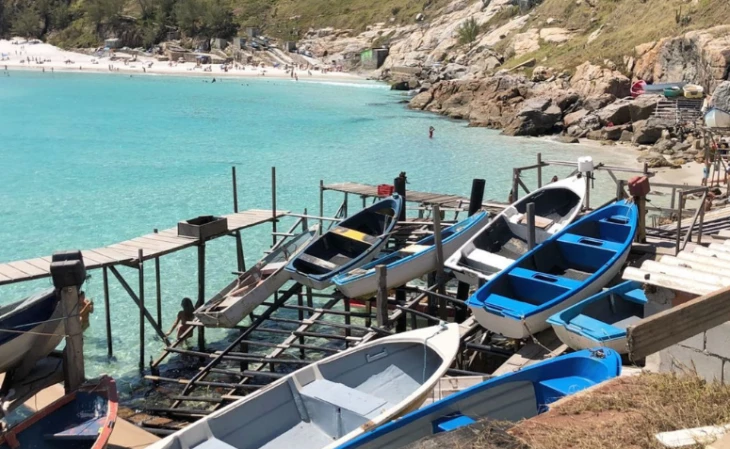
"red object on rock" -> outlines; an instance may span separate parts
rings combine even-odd
[[[391,196],[394,192],[394,185],[382,184],[377,186],[377,195],[380,197],[384,197]]]
[[[643,197],[647,195],[650,191],[650,186],[649,179],[645,176],[636,176],[638,177],[631,178],[628,183],[629,192],[632,197]]]

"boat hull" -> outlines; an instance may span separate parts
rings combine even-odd
[[[550,327],[546,320],[551,316],[597,293],[614,278],[618,275],[630,252],[630,245],[616,261],[601,275],[593,282],[584,287],[565,300],[543,311],[519,320],[509,316],[498,315],[487,310],[483,307],[469,306],[477,321],[485,328],[509,338],[520,339],[526,338]]]
[[[387,265],[386,287],[389,289],[403,285],[412,280],[420,277],[425,274],[436,270],[437,261],[435,246],[415,255],[410,259]],[[366,274],[349,281],[338,282],[338,278],[334,278],[339,291],[351,298],[357,298],[369,296],[378,290],[377,277],[373,269]],[[483,218],[472,224],[461,232],[443,243],[442,249],[445,259],[481,230],[488,221],[488,217],[485,213]]]
[[[620,354],[626,354],[628,351],[627,337],[605,340],[600,342],[585,336],[569,331],[563,326],[552,325],[553,329],[560,340],[571,348],[577,350],[590,348],[598,346],[608,348],[615,351]]]
[[[713,108],[708,111],[705,116],[705,123],[707,127],[714,128],[730,128],[730,113],[716,108]]]
[[[196,441],[195,447],[206,441],[225,447],[233,444],[240,449],[268,449],[294,447],[302,449],[333,449],[395,418],[413,411],[425,401],[440,378],[445,374],[457,353],[459,345],[458,325],[451,324],[421,329],[376,340],[323,359],[294,372],[152,445],[148,449],[169,449],[187,447],[186,442]],[[400,367],[410,373],[403,376],[398,373]],[[403,389],[407,384],[415,387]]]
[[[0,345],[0,372],[5,372],[13,370],[16,376],[22,377],[31,371],[36,362],[50,354],[61,342],[64,337],[63,313],[60,301],[57,301],[50,316],[43,318],[41,324],[29,328],[19,327],[30,332],[13,335]],[[37,322],[41,319],[30,317],[31,322]],[[16,325],[8,325],[8,327],[16,327]],[[52,292],[45,295],[55,295]]]

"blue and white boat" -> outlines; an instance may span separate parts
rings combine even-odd
[[[342,274],[335,276],[333,280],[338,289],[349,298],[356,298],[369,296],[376,292],[378,287],[375,269],[377,265],[387,265],[387,289],[397,287],[435,270],[437,266],[435,241],[433,236],[429,236],[398,251],[383,256],[363,266]],[[445,259],[488,224],[488,212],[479,212],[466,219],[447,228],[442,231],[442,250]]]
[[[493,378],[429,405],[361,436],[337,449],[396,449],[437,434],[473,424],[482,419],[513,422],[533,417],[546,411],[551,403],[561,398],[578,392],[620,375],[621,369],[621,356],[608,348],[582,351],[565,355],[529,366],[519,371]]]
[[[395,194],[364,209],[339,223],[308,246],[285,267],[293,279],[302,284],[320,290],[330,286],[335,275],[362,266],[377,257],[397,223],[401,210],[405,205],[402,197]]]
[[[562,342],[574,349],[583,349],[600,346],[610,348],[621,354],[627,353],[627,327],[641,321],[644,317],[644,307],[647,303],[647,299],[639,283],[634,281],[626,281],[580,302],[547,319]]]
[[[635,204],[622,200],[588,214],[530,251],[479,289],[467,302],[477,321],[485,328],[509,338],[522,339],[548,328],[547,319],[552,315],[573,305],[598,292],[617,275],[627,258],[637,229],[638,210]]]

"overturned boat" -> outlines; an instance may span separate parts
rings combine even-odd
[[[147,449],[292,449],[332,449],[368,431],[420,406],[452,362],[459,348],[458,324],[444,324],[391,336],[361,345],[323,359],[284,377],[264,388],[217,411],[152,445]]]
[[[485,227],[446,260],[445,265],[460,281],[475,285],[488,280],[510,265],[527,251],[527,221],[526,210],[529,203],[535,203],[535,231],[536,243],[540,243],[572,222],[580,211],[586,191],[585,180],[580,176],[574,176],[541,187],[508,207],[498,215]]]

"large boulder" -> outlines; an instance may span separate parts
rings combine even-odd
[[[719,86],[715,89],[712,97],[713,101],[713,105],[718,108],[726,111],[730,111],[730,81],[725,81],[718,85]]]
[[[633,122],[649,119],[654,112],[659,101],[660,97],[656,95],[641,95],[629,103],[630,120]]]
[[[569,127],[580,122],[589,112],[588,110],[584,109],[580,109],[568,114],[562,119],[566,127]]]
[[[533,98],[524,102],[521,108],[510,122],[504,127],[503,134],[515,136],[536,136],[551,132],[557,123],[561,118],[562,114],[560,108],[556,105],[552,104],[552,100],[548,98]]]
[[[584,97],[594,96],[604,94],[611,94],[618,98],[622,98],[630,95],[630,80],[618,71],[585,62],[576,68],[576,72],[571,79],[571,87]]]
[[[708,29],[691,31],[681,36],[672,38],[665,38],[655,43],[645,44],[637,47],[636,52],[639,57],[635,63],[634,74],[637,78],[642,79],[650,83],[673,82],[680,80],[689,81],[699,84],[710,90],[726,79],[730,63],[730,26],[723,25]]]
[[[651,145],[658,141],[662,136],[662,132],[664,128],[655,124],[649,120],[644,120],[633,123],[633,134],[634,132],[632,143],[640,145]]]
[[[427,107],[429,103],[433,100],[433,94],[430,90],[425,92],[422,92],[412,98],[409,103],[408,107],[412,109],[421,110]]]
[[[616,125],[622,125],[631,121],[630,108],[630,101],[626,100],[619,100],[595,112],[601,123],[601,124],[605,126],[609,124]]]
[[[622,135],[624,131],[628,131],[629,125],[623,125],[619,126],[615,126],[603,128],[601,131],[601,140],[607,140],[616,141],[620,140]]]
[[[583,107],[589,111],[594,111],[605,107],[616,100],[615,96],[611,94],[602,94],[600,95],[593,96],[586,98],[583,102]]]

